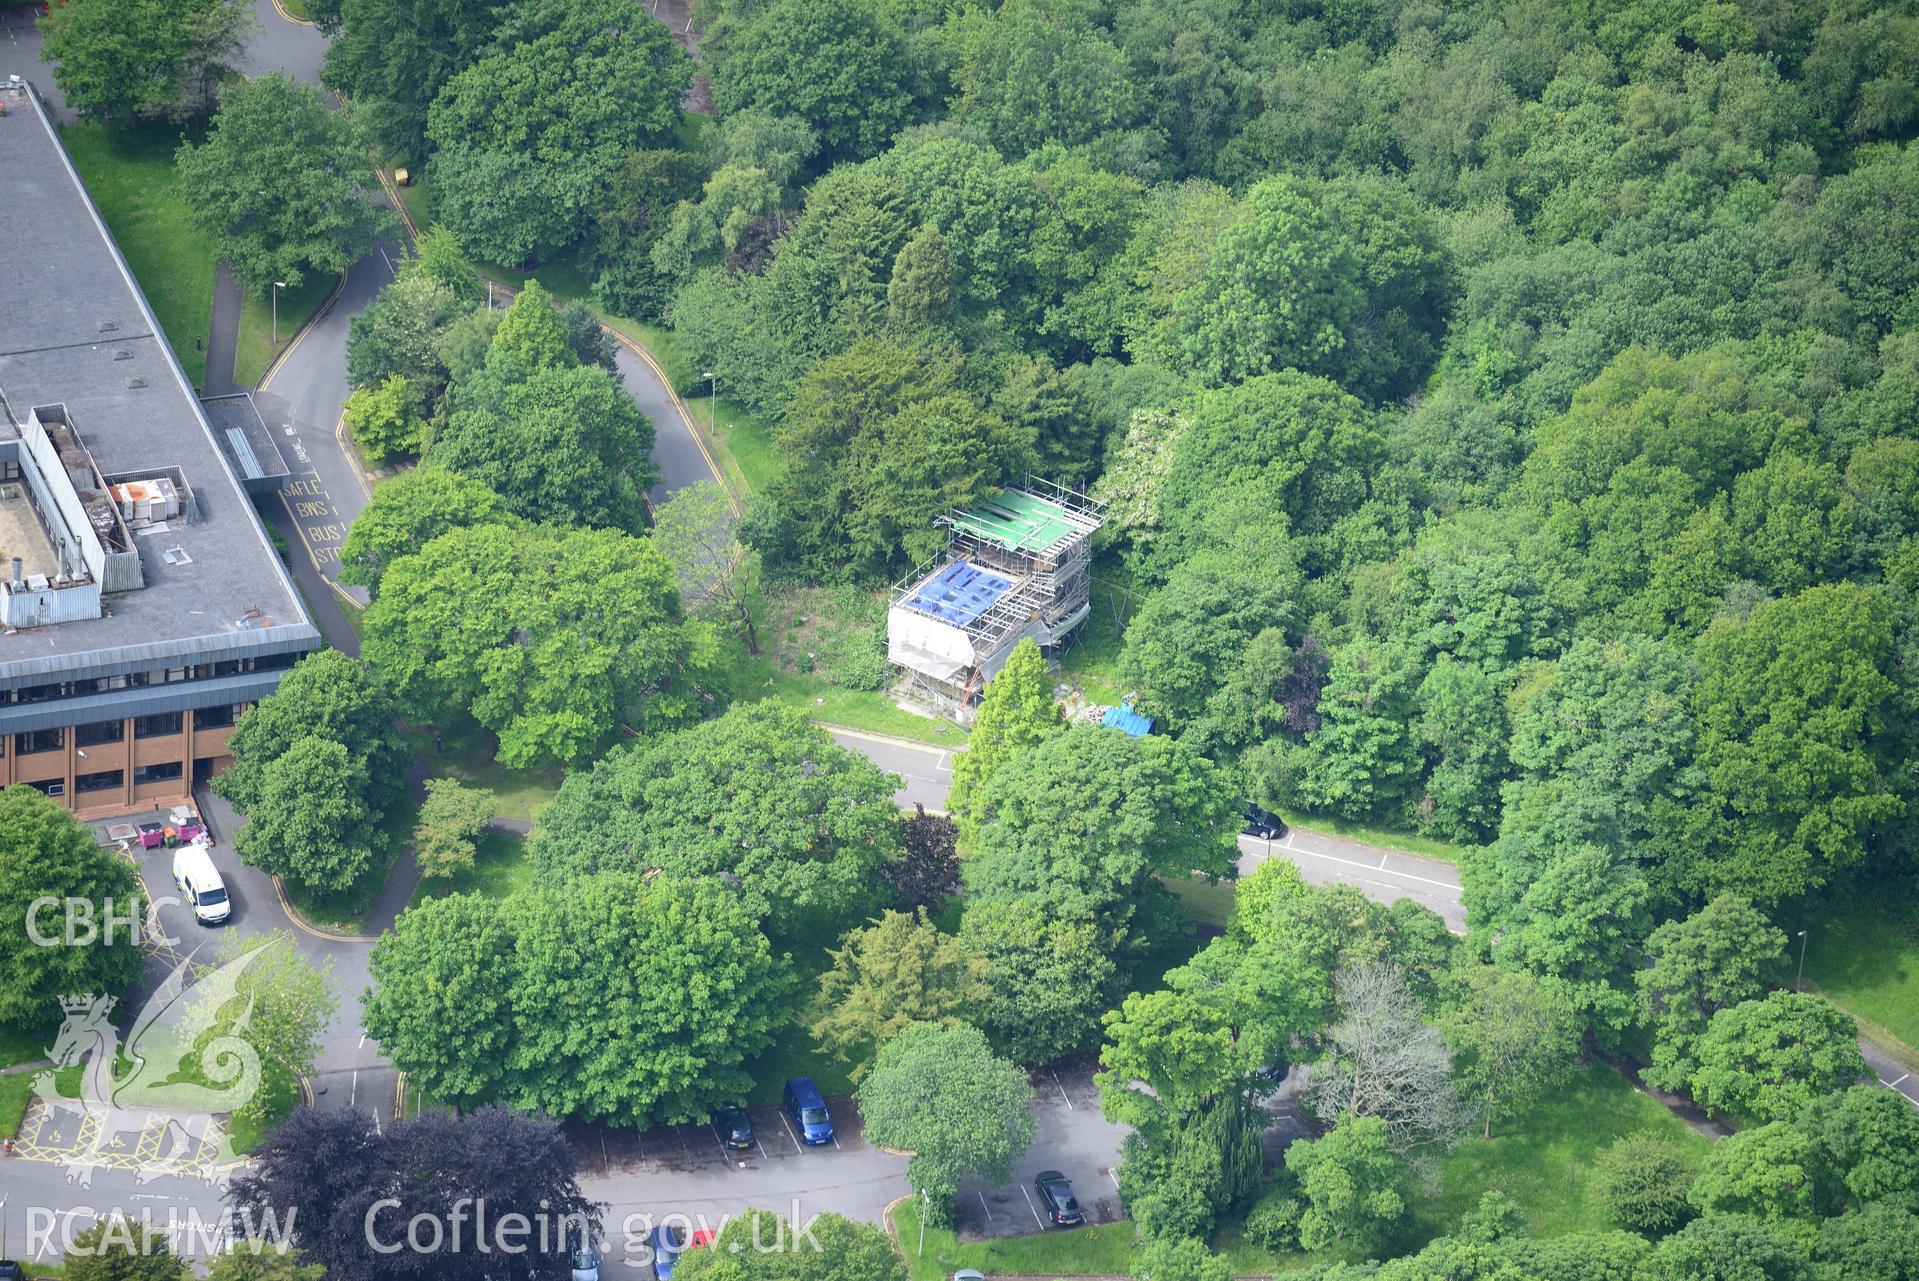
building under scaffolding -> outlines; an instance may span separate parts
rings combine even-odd
[[[1045,650],[1057,646],[1090,612],[1090,537],[1100,524],[1099,505],[1073,490],[1033,481],[1028,488],[1009,489],[977,507],[940,518],[950,531],[947,554],[935,568],[922,567],[896,588],[888,619],[889,659],[899,676],[900,692],[958,721],[969,722],[986,683],[1003,667],[1013,646],[1030,636]]]

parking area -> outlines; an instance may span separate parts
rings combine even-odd
[[[221,1119],[211,1114],[119,1107],[84,1107],[78,1103],[31,1099],[11,1152],[15,1159],[55,1164],[88,1183],[94,1170],[128,1171],[138,1175],[141,1183],[165,1176],[193,1177],[211,1181],[218,1174],[224,1130]]]
[[[640,1269],[636,1275],[649,1276],[645,1234],[655,1223],[670,1222],[689,1230],[718,1231],[726,1221],[750,1208],[773,1211],[801,1225],[817,1213],[828,1212],[878,1224],[886,1206],[904,1192],[906,1159],[873,1147],[863,1137],[863,1126],[849,1097],[828,1098],[836,1135],[832,1143],[811,1147],[800,1144],[780,1108],[749,1108],[755,1142],[748,1151],[729,1150],[711,1125],[684,1124],[637,1132],[604,1125],[568,1125],[565,1130],[578,1162],[582,1188],[587,1196],[606,1205],[604,1223],[607,1261]]]
[[[1057,1170],[1067,1175],[1088,1224],[1110,1223],[1123,1217],[1114,1173],[1125,1128],[1104,1120],[1090,1064],[1067,1070],[1044,1069],[1032,1075],[1037,1126],[1034,1140],[1017,1166],[1012,1181],[998,1186],[972,1185],[964,1189],[955,1204],[955,1228],[961,1242],[1028,1235],[1050,1229],[1033,1180],[1043,1170]]]

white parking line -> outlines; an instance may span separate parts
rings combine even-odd
[[[993,1223],[993,1218],[989,1206],[982,1192],[975,1192],[986,1215],[989,1226]]]
[[[786,1117],[783,1108],[779,1114],[783,1126],[794,1144],[796,1152],[801,1151],[801,1146]]]
[[[720,1135],[717,1124],[709,1122],[716,1143],[721,1153],[723,1164],[729,1165],[733,1163],[730,1152]]]
[[[1892,1088],[1896,1089],[1900,1084],[1909,1078],[1911,1074],[1908,1072],[1896,1080],[1888,1083],[1888,1088]]]
[[[1281,844],[1280,848],[1303,856],[1367,870],[1377,870],[1365,864],[1302,848],[1291,844],[1290,841]],[[1457,884],[1417,875],[1409,872],[1393,871],[1393,875],[1405,879],[1439,887],[1455,894],[1459,893],[1460,888]]]
[[[1106,1172],[1111,1180],[1114,1184],[1117,1190],[1120,1185],[1115,1172],[1109,1167]]]
[[[1076,1110],[1059,1080],[1056,1071],[1049,1068],[1049,1073],[1052,1077],[1056,1086],[1069,1110]]]
[[[1030,1195],[1026,1190],[1024,1183],[1019,1185],[1023,1196],[1026,1200],[1038,1226],[1044,1229],[1046,1224],[1039,1214]]]

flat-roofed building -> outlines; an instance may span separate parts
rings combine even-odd
[[[10,216],[0,247],[0,786],[31,783],[88,818],[175,804],[228,761],[227,741],[238,714],[276,687],[283,671],[321,641],[187,379],[29,84],[0,82],[0,161]]]

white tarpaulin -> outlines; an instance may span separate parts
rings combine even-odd
[[[964,630],[909,609],[895,605],[888,612],[888,657],[891,662],[941,681],[952,681],[954,677],[971,669],[975,660],[970,640]]]

